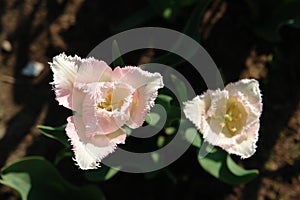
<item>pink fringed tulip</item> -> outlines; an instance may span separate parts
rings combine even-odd
[[[192,100],[184,103],[184,112],[186,116],[199,130],[203,134],[203,138],[209,143],[221,147],[229,153],[238,155],[242,158],[247,158],[253,155],[256,150],[256,143],[258,139],[259,124],[259,120],[262,110],[262,100],[258,82],[253,79],[244,79],[234,83],[229,84],[222,90],[209,90],[201,96],[197,96]]]
[[[92,58],[82,59],[77,56],[73,57],[61,54],[53,58],[53,62],[50,65],[53,72],[54,81],[51,84],[53,85],[57,100],[59,104],[74,111],[75,114],[67,119],[68,123],[66,128],[66,132],[72,143],[75,156],[75,160],[81,169],[93,169],[98,167],[100,161],[115,149],[117,144],[125,143],[126,133],[122,126],[126,125],[132,128],[138,128],[143,124],[145,117],[154,103],[158,89],[163,87],[162,76],[158,73],[151,73],[143,70],[137,67],[126,67],[122,68],[118,67],[113,70],[104,62]]]

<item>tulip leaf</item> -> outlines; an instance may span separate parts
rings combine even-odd
[[[8,186],[13,188],[19,193],[22,200],[34,200],[39,199],[48,200],[59,199],[57,200],[70,199],[91,199],[98,200],[105,199],[101,191],[95,186],[91,185],[80,187],[75,186],[64,180],[53,165],[42,157],[34,157],[27,157],[16,162],[15,162],[3,169],[0,181],[0,183]]]
[[[202,141],[201,136],[200,138],[200,133],[194,128],[188,128],[184,133],[185,139],[189,142],[194,146],[198,148],[200,148]]]
[[[177,1],[169,0],[158,1],[156,0],[148,0],[148,1],[151,6],[153,11],[157,13],[157,15],[161,16],[162,17],[167,20],[169,20],[173,19],[180,14],[181,7],[180,6]]]
[[[198,29],[203,16],[207,8],[212,1],[213,0],[201,0],[195,8],[192,13],[184,28],[183,33],[191,37],[197,41],[200,42],[201,39],[200,38],[199,29]]]
[[[195,7],[193,11],[182,32],[184,34],[192,38],[198,42],[202,41],[201,40],[201,39],[198,28],[201,21],[204,13],[211,2],[211,0],[201,0]],[[166,54],[151,61],[153,63],[162,63],[167,65],[176,66],[180,65],[181,63],[185,62],[185,60],[178,56],[171,53],[166,53]],[[198,50],[193,48],[188,48],[189,52],[186,52],[186,55],[188,55],[186,59],[190,56],[191,58],[194,54]],[[183,46],[182,42],[184,41],[179,38],[178,37],[178,41],[175,43],[173,48],[175,49],[179,48]]]
[[[147,6],[135,12],[116,26],[111,30],[116,33],[124,31],[130,29],[135,28],[140,25],[156,17],[156,13],[155,13],[150,5]]]
[[[228,154],[224,151],[220,149],[217,149],[216,151],[209,153],[204,157],[200,157],[198,154],[198,160],[203,169],[210,174],[221,181],[232,185],[243,184],[248,182],[252,180],[258,175],[258,171],[256,170],[247,170],[240,167],[232,160],[229,154]]]
[[[84,174],[85,178],[90,181],[95,182],[106,181],[110,179],[115,176],[118,172],[120,168],[112,168],[105,165],[102,165],[101,167],[95,170],[93,170],[85,171]]]
[[[41,125],[37,126],[37,127],[42,134],[48,137],[56,140],[60,142],[67,147],[70,147],[70,142],[69,144],[68,138],[65,132],[65,129],[66,125],[65,125],[58,127],[53,127]]]
[[[66,147],[66,148],[61,149],[57,154],[55,157],[54,164],[56,165],[63,159],[67,157],[72,157],[73,155],[73,153],[70,148]]]
[[[226,163],[228,168],[232,174],[237,175],[235,176],[243,177],[243,180],[247,180],[245,181],[251,180],[256,177],[259,173],[259,171],[255,169],[249,170],[244,169],[242,168],[234,162],[230,155],[228,154],[226,159]]]
[[[176,92],[177,92],[180,99],[178,99],[178,101],[183,102],[188,100],[187,89],[185,83],[183,81],[176,77],[176,75],[172,74],[170,76],[171,80],[175,86]]]
[[[166,142],[166,140],[165,136],[159,135],[161,136],[158,136],[156,143],[157,147],[160,148],[164,146]]]
[[[156,126],[160,121],[160,117],[161,118],[159,114],[155,112],[151,111],[152,112],[148,113],[147,118],[146,116],[145,120],[148,124],[152,126]]]
[[[121,56],[123,55],[120,52],[120,50],[118,44],[116,40],[113,40],[112,45],[112,52],[113,66],[116,67],[121,66],[125,66],[125,64]]]
[[[287,26],[298,28],[300,27],[300,11],[299,13],[300,2],[297,0],[280,0],[275,2],[271,1],[267,2],[263,1],[260,2],[260,9],[264,14],[264,20],[259,19],[256,24],[254,28],[255,33],[267,40],[272,41],[277,41],[281,38],[279,32],[282,27]]]
[[[156,103],[161,105],[165,108],[167,109],[170,108],[171,102],[173,99],[172,97],[164,94],[159,94],[156,99]]]

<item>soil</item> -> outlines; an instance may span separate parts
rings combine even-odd
[[[171,180],[167,175],[161,175],[160,178],[146,179],[140,174],[129,174],[120,172],[111,180],[99,184],[108,200],[113,199],[225,199],[229,200],[240,199],[282,199],[286,200],[299,199],[300,195],[300,99],[299,58],[300,46],[298,40],[300,31],[293,28],[285,28],[280,31],[281,40],[275,43],[257,37],[249,27],[249,8],[245,2],[220,1],[216,0],[206,12],[203,20],[199,26],[199,30],[203,37],[202,45],[210,54],[221,71],[226,82],[236,81],[240,78],[254,77],[260,81],[263,95],[263,113],[261,119],[260,137],[256,154],[247,160],[238,160],[239,164],[248,168],[257,168],[260,172],[258,178],[247,184],[240,186],[229,186],[216,180],[201,169],[195,158],[194,152],[190,150],[168,168],[177,176]],[[36,125],[41,124],[56,126],[66,123],[66,118],[72,113],[62,107],[54,100],[54,95],[49,83],[53,79],[47,63],[56,55],[63,51],[72,55],[86,56],[91,49],[106,38],[114,34],[113,28],[132,13],[145,6],[140,1],[134,0],[130,5],[124,1],[113,1],[81,0],[26,0],[22,1],[12,0],[2,0],[0,4],[0,44],[7,39],[12,45],[12,51],[2,49],[0,56],[0,129],[0,146],[1,152],[0,167],[27,155],[39,155],[44,156],[51,161],[62,146],[58,143],[43,136],[36,130]],[[81,177],[73,176],[80,173],[71,160],[63,162],[57,166],[61,174],[68,180],[78,185],[83,184]],[[38,77],[29,77],[22,75],[21,71],[28,61],[37,61],[43,63],[45,68]],[[147,26],[162,26],[173,29],[182,30],[189,12],[178,20],[178,22],[165,23],[160,17],[148,23]],[[0,190],[0,199],[18,199],[17,194],[8,187],[2,186]],[[275,62],[270,60],[270,54],[282,56]],[[137,57],[136,60],[146,59],[144,54],[142,58]],[[187,7],[187,12],[193,9]]]

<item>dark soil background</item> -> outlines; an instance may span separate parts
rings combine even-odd
[[[258,36],[252,29],[253,23],[250,15],[253,10],[251,1],[226,1],[214,0],[205,13],[198,32],[202,35],[202,45],[209,53],[221,71],[226,82],[236,81],[241,78],[251,77],[260,81],[263,95],[264,110],[261,119],[260,137],[256,154],[247,160],[236,160],[246,168],[258,168],[261,174],[253,181],[243,186],[230,186],[220,182],[202,170],[191,149],[169,167],[176,175],[175,179],[164,175],[148,180],[141,174],[129,174],[120,172],[110,180],[99,184],[107,199],[233,199],[285,199],[300,199],[300,78],[300,55],[300,29],[285,27],[279,30],[279,41],[271,42]],[[146,2],[134,0],[129,2],[125,1],[69,0],[0,0],[0,45],[5,39],[12,44],[12,51],[2,50],[0,54],[0,139],[0,167],[27,155],[41,155],[53,162],[55,154],[63,147],[57,142],[44,137],[36,130],[36,125],[41,124],[56,126],[66,123],[66,117],[71,114],[54,100],[54,95],[49,84],[53,79],[47,62],[51,61],[52,57],[64,51],[69,55],[85,56],[99,43],[115,33],[115,27],[134,12],[144,7]],[[168,21],[159,16],[140,26],[159,26],[181,31],[194,7],[186,8],[176,20]],[[72,183],[79,185],[85,184],[78,170],[71,160],[65,160],[57,166],[61,174]],[[30,78],[22,75],[21,70],[29,60],[44,63],[46,67],[38,77]],[[1,186],[0,199],[18,199],[17,194],[8,187]],[[131,64],[136,65],[140,62],[147,62],[149,51],[145,51],[130,59]],[[269,55],[275,55],[272,60]]]

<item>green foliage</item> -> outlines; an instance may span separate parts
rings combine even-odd
[[[57,154],[55,158],[54,163],[56,165],[62,160],[67,157],[72,157],[73,155],[73,153],[72,153],[70,148],[66,147],[62,149],[57,153]]]
[[[202,139],[200,136],[200,134],[195,128],[192,127],[187,129],[186,130],[184,133],[184,136],[186,140],[194,146],[198,148],[200,148],[201,147]]]
[[[112,29],[112,31],[116,33],[120,32],[133,28],[135,28],[149,21],[155,17],[156,17],[156,14],[153,10],[151,6],[147,6],[137,11],[124,20],[119,24]]]
[[[194,9],[182,32],[184,34],[191,37],[192,38],[198,42],[202,41],[201,40],[201,39],[198,28],[202,19],[204,13],[207,8],[207,7],[211,2],[211,0],[200,0]],[[181,58],[171,53],[167,53],[167,54],[152,60],[151,62],[156,63],[163,63],[172,66],[177,66],[186,61]],[[188,50],[187,55],[192,56],[196,53],[196,49],[191,48],[186,49]],[[181,46],[183,41],[179,38],[177,42],[174,45],[173,49],[175,49]]]
[[[65,132],[65,129],[66,125],[65,125],[58,127],[52,127],[48,126],[40,125],[37,127],[42,134],[50,138],[54,139],[58,141],[67,147],[70,147],[70,141],[69,143],[68,138]]]
[[[116,67],[121,66],[125,66],[125,64],[121,56],[120,50],[118,44],[116,40],[114,40],[112,44],[112,50],[113,66]]]
[[[112,168],[105,165],[102,165],[99,169],[86,171],[84,173],[85,178],[90,181],[95,182],[106,181],[110,179],[116,175],[120,169],[121,168]]]
[[[0,181],[0,183],[8,186],[13,188],[18,192],[23,200],[34,200],[38,199],[51,200],[55,199],[59,200],[70,199],[81,199],[100,200],[105,198],[100,190],[96,186],[92,185],[82,187],[78,187],[71,184],[62,178],[54,166],[46,160],[40,157],[28,157],[11,164],[3,169]]]
[[[175,87],[176,91],[177,92],[179,97],[178,101],[183,102],[188,100],[187,93],[187,91],[185,83],[174,75],[175,74],[171,74],[170,77],[171,77],[171,81],[172,81]]]
[[[115,32],[119,32],[142,25],[151,20],[158,17],[165,19],[167,22],[171,22],[182,13],[183,8],[194,5],[194,9],[185,26],[181,32],[189,36],[198,42],[202,41],[199,32],[199,25],[208,6],[212,1],[210,0],[180,0],[176,1],[172,0],[148,0],[148,5],[134,13],[113,29]],[[155,107],[150,112],[145,120],[149,125],[160,128],[164,126],[165,135],[163,132],[154,139],[151,144],[159,148],[163,147],[172,139],[171,135],[176,132],[178,123],[181,118],[182,113],[178,102],[182,102],[188,100],[187,89],[184,82],[174,75],[172,73],[169,78],[174,85],[178,97],[180,98],[176,100],[174,95],[166,93],[157,95],[156,103],[164,107],[167,116],[167,120],[165,124],[161,126],[162,117]],[[197,157],[199,162],[203,169],[216,178],[226,183],[235,185],[246,183],[254,179],[258,174],[258,170],[246,170],[237,165],[226,152],[218,148],[209,149],[210,145],[205,151],[210,152],[205,156],[201,156],[200,152]],[[38,188],[38,181],[42,182],[42,179],[35,178],[34,187],[32,186],[33,172],[28,172],[28,163],[39,163],[42,159],[38,161],[32,158],[26,161],[27,165],[23,164],[19,166],[26,172],[8,170],[11,168],[5,168],[1,182],[14,188],[19,192],[24,199],[34,191]],[[65,126],[58,127],[38,126],[39,130],[46,136],[59,141],[67,147],[61,150],[56,157],[55,164],[59,163],[61,159],[71,156],[70,144],[64,130]],[[299,21],[298,15],[292,15],[288,16],[284,11],[271,23],[258,25],[256,28],[257,33],[262,32],[265,37],[272,38],[269,33],[276,33],[276,28],[285,24],[293,25],[297,25]],[[63,180],[51,165],[43,160],[43,163],[47,163],[48,167],[44,167],[46,170],[42,170],[35,172],[48,177],[44,173],[52,170],[52,178],[53,183],[58,182],[55,189],[60,190],[58,199],[64,197],[66,191],[79,191],[78,187],[72,186]],[[84,171],[85,178],[89,181],[96,182],[107,181],[116,175],[119,170],[103,165],[98,170]],[[183,133],[185,140],[192,144],[198,151],[203,151],[203,139],[201,135],[193,125],[189,124]],[[167,64],[174,67],[186,61],[170,52],[158,58],[151,62]],[[120,49],[115,39],[112,44],[112,49],[113,67],[125,65],[121,55]],[[154,172],[146,174],[146,177],[155,177],[163,172],[171,178],[175,184],[176,176],[166,169]],[[195,55],[196,49],[193,48],[188,48],[187,57]],[[180,37],[174,45],[172,49],[181,48],[182,44]],[[159,154],[153,152],[152,159],[157,162],[159,161]],[[127,127],[125,127],[127,134],[130,135],[131,130]],[[36,195],[46,191],[42,188],[41,191],[33,193]],[[295,1],[291,0],[289,5],[296,5]],[[82,193],[88,193],[89,188],[82,188],[87,191]],[[51,189],[52,185],[47,185],[49,189],[48,194]],[[44,182],[41,187],[46,187]],[[143,150],[147,148],[142,145]],[[41,170],[43,166],[40,164]],[[51,170],[47,169],[52,167]]]
[[[279,30],[284,26],[290,26],[298,28],[300,27],[300,14],[299,10],[300,6],[300,1],[296,0],[280,0],[274,1],[269,0],[265,1],[259,1],[254,4],[253,13],[258,13],[256,17],[256,22],[254,27],[254,31],[259,35],[264,38],[271,41],[275,41],[279,40]]]
[[[182,11],[187,7],[192,5],[196,3],[196,0],[162,0],[148,0],[148,4],[146,4],[144,8],[140,9],[129,16],[125,19],[119,24],[116,26],[112,28],[113,32],[120,32],[140,26],[152,20],[160,17],[168,21],[175,21],[175,20],[179,15],[183,13]]]
[[[71,145],[66,134],[65,129],[66,125],[64,125],[57,127],[53,127],[41,125],[39,125],[38,128],[41,133],[47,137],[58,141],[64,145],[64,148],[60,150],[57,154],[55,158],[54,163],[56,165],[63,159],[67,157],[72,157],[73,155],[72,151],[71,150]]]
[[[210,174],[216,178],[226,183],[234,185],[247,183],[248,182],[252,180],[258,175],[258,171],[256,170],[247,170],[242,168],[235,163],[232,159],[229,154],[219,148],[214,151],[210,153],[209,152],[206,156],[202,157],[198,153],[198,160],[203,169]]]
[[[145,119],[145,120],[148,124],[152,126],[156,126],[161,127],[159,124],[161,117],[159,113],[152,109],[150,113],[148,113],[148,114]]]
[[[179,120],[180,118],[180,112],[181,112],[179,107],[173,103],[173,97],[172,97],[168,95],[163,94],[159,94],[156,100],[156,104],[159,104],[164,107],[165,110],[167,114],[167,120],[164,126],[166,128],[174,127],[173,126],[173,122]]]

